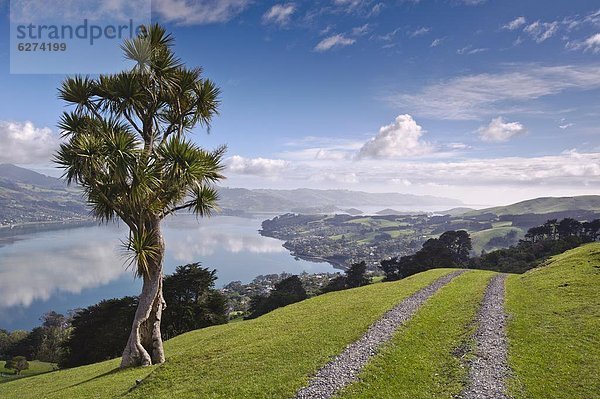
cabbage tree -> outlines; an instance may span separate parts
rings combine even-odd
[[[217,194],[214,184],[222,178],[224,147],[208,152],[189,139],[189,134],[196,125],[209,129],[211,120],[218,112],[219,90],[212,81],[204,78],[200,68],[187,68],[173,53],[173,37],[157,24],[142,29],[137,37],[125,41],[122,46],[126,58],[132,62],[133,68],[120,73],[88,77],[77,76],[66,78],[59,90],[59,97],[72,107],[62,115],[59,125],[65,140],[55,157],[68,182],[81,186],[94,215],[104,222],[120,220],[129,228],[128,237],[123,243],[135,272],[144,282],[129,339],[123,353],[121,367],[162,363],[165,359],[160,328],[162,311],[166,307],[162,291],[165,245],[161,231],[161,222],[174,212],[188,210],[200,216],[208,215],[216,208]]]

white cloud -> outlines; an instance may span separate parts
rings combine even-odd
[[[515,30],[519,28],[524,25],[526,21],[525,17],[521,16],[519,17],[518,17],[506,24],[501,28],[505,29],[510,30]]]
[[[49,162],[53,153],[57,150],[59,143],[58,137],[47,127],[42,128],[38,128],[31,122],[12,122],[0,121],[0,159],[0,163],[36,164]]]
[[[364,4],[366,0],[334,0],[333,3],[338,6],[346,7],[349,9],[347,10],[352,10]]]
[[[600,88],[600,65],[584,66],[567,65],[547,67],[526,64],[512,66],[508,72],[482,74],[461,76],[427,86],[415,94],[401,94],[389,97],[393,104],[404,108],[417,115],[440,119],[459,120],[472,120],[513,109],[518,106],[527,110],[532,100],[569,91],[580,90],[591,90]]]
[[[572,50],[578,50],[582,49],[585,51],[590,51],[594,53],[600,53],[600,33],[598,33],[593,35],[582,41],[575,41],[566,43],[566,48]]]
[[[467,46],[457,50],[457,54],[463,55],[464,54],[470,55],[488,51],[488,49],[486,48],[475,48],[474,49],[472,45],[468,45],[470,46]]]
[[[291,3],[285,4],[277,4],[271,7],[263,16],[263,23],[273,23],[282,26],[288,24],[292,15],[293,15],[296,10],[295,4]]]
[[[532,23],[524,28],[524,32],[528,33],[537,43],[541,43],[555,35],[559,28],[559,24],[557,21],[549,22],[543,22],[537,21]]]
[[[244,175],[255,175],[268,177],[269,176],[276,176],[280,174],[289,166],[289,162],[284,160],[279,159],[255,158],[247,158],[237,155],[235,155],[229,159],[228,170],[233,173]]]
[[[413,38],[416,37],[424,35],[431,31],[429,27],[422,27],[417,29],[416,30],[409,33],[409,37]]]
[[[359,158],[372,158],[376,159],[383,158],[392,158],[417,156],[427,154],[432,152],[433,148],[430,144],[421,140],[421,137],[425,132],[410,115],[399,115],[392,124],[381,127],[377,135],[365,143],[356,156]]]
[[[314,50],[318,52],[322,52],[327,51],[334,47],[339,46],[347,46],[351,45],[355,43],[355,39],[347,38],[342,34],[335,34],[337,35],[330,36],[322,40],[315,46]]]
[[[489,125],[480,127],[478,130],[480,137],[483,141],[500,142],[505,142],[516,136],[524,134],[526,131],[525,127],[520,122],[505,122],[502,117],[493,118]]]
[[[370,11],[367,15],[367,17],[371,17],[376,16],[382,11],[385,6],[385,4],[383,3],[377,3],[372,7]]]
[[[362,36],[369,32],[369,25],[368,23],[361,26],[353,28],[352,31],[352,35],[357,36]]]
[[[574,124],[572,123],[567,123],[565,124],[559,125],[559,128],[563,130],[568,129],[570,127],[574,126]]]
[[[430,47],[436,47],[442,44],[444,39],[442,38],[435,38],[430,45]]]
[[[182,25],[196,25],[226,22],[237,16],[249,6],[251,2],[250,0],[154,0],[152,3],[154,11],[158,13],[164,21]]]

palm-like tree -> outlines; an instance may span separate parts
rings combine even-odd
[[[173,37],[158,25],[142,28],[140,35],[122,44],[126,58],[135,63],[131,70],[95,78],[77,76],[66,79],[59,90],[59,97],[75,109],[63,114],[59,124],[66,140],[54,159],[63,169],[67,181],[81,186],[94,215],[102,221],[122,220],[129,228],[129,238],[123,243],[138,276],[143,279],[143,286],[129,340],[123,354],[121,367],[155,364],[165,362],[160,328],[161,314],[166,305],[162,296],[163,260],[165,248],[160,226],[164,218],[180,210],[190,210],[200,216],[208,215],[216,208],[217,194],[213,184],[222,178],[224,147],[211,152],[204,150],[185,137],[197,124],[209,128],[212,117],[218,113],[219,90],[209,79],[203,79],[201,68],[187,69],[172,51]]]

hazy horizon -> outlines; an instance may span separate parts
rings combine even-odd
[[[357,190],[369,192],[396,192],[454,198],[466,203],[501,205],[544,196],[568,196],[595,194],[600,186],[600,106],[596,100],[600,91],[600,9],[596,3],[581,0],[569,2],[468,1],[464,0],[387,2],[339,0],[257,3],[248,0],[190,1],[177,8],[173,0],[162,0],[153,5],[151,18],[173,32],[177,53],[189,67],[198,66],[222,89],[220,115],[214,119],[209,136],[199,127],[189,137],[208,149],[227,144],[225,184],[232,187],[286,189],[300,188]],[[50,160],[61,140],[57,122],[64,109],[56,92],[67,73],[12,75],[6,61],[0,71],[0,104],[0,162],[11,162],[56,175]],[[24,14],[32,2],[14,2],[10,19],[8,1],[0,1],[0,54],[10,53],[9,24]],[[126,1],[116,0],[108,10],[100,1],[89,2],[80,10],[113,19],[133,11]],[[41,7],[37,17],[55,17],[56,10]],[[75,57],[69,61],[70,71],[86,65]],[[67,22],[77,23],[77,16],[70,15]]]

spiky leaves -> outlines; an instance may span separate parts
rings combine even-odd
[[[217,197],[213,184],[222,179],[224,147],[212,152],[204,150],[185,137],[197,124],[209,128],[212,117],[218,112],[219,90],[211,80],[204,79],[200,68],[186,68],[172,51],[173,39],[161,26],[153,25],[142,29],[138,37],[125,41],[122,47],[126,58],[136,63],[131,70],[95,78],[76,76],[65,80],[59,90],[59,98],[75,108],[73,112],[64,113],[59,124],[66,142],[62,144],[55,160],[64,170],[67,181],[81,185],[94,215],[105,221],[119,218],[129,226],[131,233],[127,245],[134,255],[140,275],[146,274],[147,260],[152,258],[151,242],[155,239],[153,229],[166,215],[185,209],[203,216],[215,209]]]

